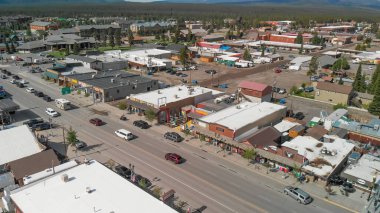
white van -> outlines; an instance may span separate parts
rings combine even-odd
[[[134,135],[130,132],[124,129],[120,129],[116,131],[115,130],[115,134],[120,137],[126,140],[130,140],[134,138]]]

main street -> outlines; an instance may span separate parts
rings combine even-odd
[[[61,117],[53,118],[53,122],[67,128],[71,127],[78,132],[79,138],[87,143],[88,147],[94,147],[89,151],[99,153],[102,157],[113,160],[124,165],[134,164],[136,172],[151,179],[154,185],[162,186],[166,189],[174,189],[181,200],[187,201],[193,209],[205,206],[204,212],[322,212],[348,212],[317,197],[310,205],[301,205],[283,193],[284,185],[271,179],[258,174],[207,153],[183,142],[178,144],[167,142],[156,129],[161,128],[155,126],[147,130],[142,130],[133,126],[131,121],[121,121],[111,116],[102,116],[101,119],[105,121],[107,125],[96,127],[88,123],[89,118],[96,117],[89,108],[80,107],[69,111],[56,110],[61,113]],[[22,109],[20,113],[25,113],[27,109],[48,121],[48,117],[44,112],[46,107],[56,108],[54,102],[47,103],[40,98],[26,92],[24,88],[18,88],[7,80],[0,80],[7,91],[13,95],[13,100],[20,105]],[[39,75],[24,72],[19,75],[29,81],[31,87],[55,98],[61,97],[57,86],[47,83],[40,79]],[[121,128],[128,129],[138,137],[137,139],[127,142],[117,137],[113,132]],[[168,152],[176,152],[185,158],[186,162],[180,165],[175,165],[165,160],[164,155]]]

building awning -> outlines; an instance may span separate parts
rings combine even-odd
[[[135,107],[139,109],[146,110],[150,110],[148,109],[155,111],[153,112],[157,113],[160,111],[157,109],[152,107],[145,104],[139,103],[139,102],[128,99],[127,98],[126,103],[127,105]]]
[[[44,74],[44,76],[49,78],[52,79],[57,79],[60,77],[56,74],[48,71],[45,71]]]

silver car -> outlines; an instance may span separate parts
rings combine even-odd
[[[287,196],[288,195],[296,200],[300,203],[305,205],[311,203],[312,201],[312,199],[310,195],[302,190],[298,188],[290,186],[286,186],[288,187],[285,187],[284,192]]]

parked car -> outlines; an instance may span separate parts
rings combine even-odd
[[[184,73],[178,72],[174,75],[179,76],[183,74]]]
[[[164,138],[175,142],[181,142],[183,139],[178,133],[174,132],[167,132],[164,134]]]
[[[101,119],[97,118],[94,118],[89,120],[90,123],[96,125],[94,126],[99,126],[103,125],[103,121]]]
[[[145,121],[141,120],[137,120],[133,122],[133,125],[138,127],[142,129],[147,129],[151,126]]]
[[[307,87],[303,90],[306,92],[313,92],[314,91],[314,87],[310,86],[311,87]]]
[[[44,93],[37,91],[36,92],[35,90],[34,95],[38,97],[43,97],[44,95]]]
[[[27,84],[28,83],[25,79],[21,79],[19,82],[23,84]]]
[[[128,179],[132,178],[131,177],[131,173],[132,174],[131,170],[126,167],[121,165],[117,165],[116,167],[115,165],[115,170],[119,175]]]
[[[284,192],[287,196],[288,195],[296,200],[300,203],[305,205],[311,203],[312,201],[312,199],[310,195],[304,191],[296,187],[288,186],[286,188],[285,186]]]
[[[285,88],[281,88],[278,92],[279,94],[283,94],[287,93],[287,90]]]
[[[188,75],[183,73],[179,76],[182,77],[187,77]]]
[[[16,84],[18,81],[14,79],[13,79],[11,80],[10,81],[11,84]]]
[[[44,95],[43,97],[43,101],[44,99],[47,103],[48,102],[52,101],[52,98],[50,96],[46,95]]]
[[[45,121],[41,118],[38,118],[34,119],[30,119],[24,122],[23,121],[23,125],[28,125],[26,126],[31,127],[36,124],[42,123]]]
[[[7,77],[4,73],[3,75],[1,75],[2,80],[3,79],[7,79]]]
[[[12,78],[16,80],[20,80],[20,77],[17,75],[13,75]]]
[[[46,122],[42,122],[44,123],[40,123],[34,124],[31,128],[32,130],[39,131],[46,130],[51,128],[51,124],[50,124]]]
[[[340,189],[345,191],[348,192],[354,192],[355,190],[355,189],[352,183],[346,182],[344,182],[340,187]]]
[[[327,181],[328,184],[339,186],[345,183],[347,179],[337,175],[334,175],[330,177]]]
[[[84,142],[77,139],[75,143],[76,150],[77,149],[81,149],[87,146],[86,145]]]
[[[279,68],[276,68],[275,71],[275,73],[281,73],[283,71]]]
[[[305,114],[304,116],[303,112],[298,112],[294,115],[294,119],[295,118],[299,120],[301,120],[305,118]]]
[[[34,93],[35,92],[34,88],[29,87],[25,90],[29,93]]]
[[[16,85],[20,88],[24,88],[26,86],[24,84],[20,82],[16,82]]]
[[[197,68],[196,66],[190,66],[189,69],[194,70],[198,69]]]
[[[59,113],[54,110],[55,109],[50,108],[46,108],[45,112],[50,116],[55,117],[59,116]]]
[[[177,154],[173,153],[168,153],[165,155],[165,159],[173,162],[176,164],[180,164],[183,160],[181,156]]]
[[[217,73],[216,70],[205,70],[206,73],[211,75],[212,73],[213,75]]]

